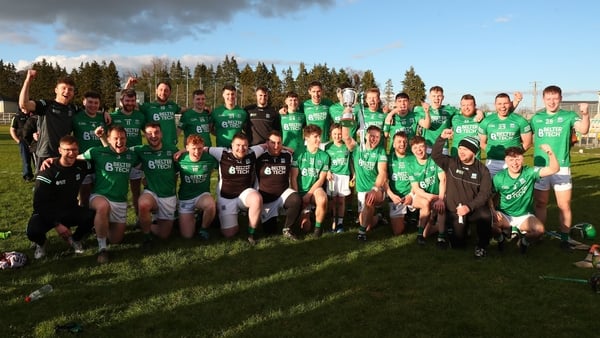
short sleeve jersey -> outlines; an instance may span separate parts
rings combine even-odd
[[[78,142],[80,152],[82,153],[92,147],[102,146],[102,143],[100,139],[95,133],[95,129],[100,126],[104,127],[105,126],[103,113],[98,113],[93,117],[91,117],[84,112],[86,111],[81,111],[75,115],[73,119],[73,134],[76,138]]]
[[[487,159],[500,160],[504,160],[505,156],[505,149],[510,147],[522,145],[521,135],[531,132],[531,128],[527,120],[518,114],[510,113],[506,118],[502,119],[495,113],[486,115],[485,119],[481,122],[478,129],[478,133],[487,137],[487,144],[486,149],[487,155]]]
[[[306,117],[306,125],[312,124],[320,127],[322,131],[322,142],[327,142],[330,123],[329,112],[329,107],[334,103],[328,99],[324,99],[318,104],[313,103],[310,98],[303,103],[303,112]]]
[[[72,134],[72,121],[77,112],[76,106],[72,104],[66,105],[61,104],[53,100],[42,100],[35,101],[36,105],[34,113],[39,116],[38,121],[38,126],[39,138],[36,153],[40,158],[45,158],[59,155],[58,151],[60,138],[66,135]]]
[[[137,110],[135,110],[129,115],[125,114],[121,109],[117,109],[116,111],[111,114],[112,125],[120,125],[125,129],[126,133],[126,145],[129,147],[137,146],[142,144],[142,131],[144,127],[145,123],[145,119],[144,114]]]
[[[317,182],[322,172],[328,172],[330,160],[329,156],[324,150],[319,149],[314,153],[312,153],[305,148],[294,153],[294,158],[292,163],[292,167],[297,168],[299,172],[297,179],[299,193],[304,194],[310,190],[313,185]]]
[[[198,161],[192,161],[189,154],[185,153],[176,164],[176,168],[179,173],[180,181],[178,196],[180,200],[190,200],[206,192],[210,192],[211,174],[217,167],[217,163],[215,158],[204,152]]]
[[[344,108],[342,104],[338,102],[333,104],[329,107],[329,114],[332,122],[335,123],[340,123],[343,115]],[[358,123],[353,123],[355,124],[351,127],[349,132],[351,137],[355,138],[356,137],[356,133],[358,129]],[[329,132],[328,130],[327,133]]]
[[[288,113],[280,117],[281,121],[282,141],[283,145],[288,147],[292,149],[300,149],[303,145],[304,141],[303,134],[303,129],[306,124],[306,119],[304,114],[300,112],[288,112]]]
[[[390,134],[390,138],[398,132],[402,131],[406,133],[408,137],[408,139],[412,139],[416,134],[419,119],[413,111],[409,111],[405,116],[401,116],[397,114],[394,115],[391,124],[384,124],[384,131]]]
[[[436,139],[440,136],[442,131],[447,128],[450,128],[451,124],[451,120],[454,115],[459,113],[458,109],[452,106],[446,105],[442,105],[439,109],[435,109],[431,107],[429,109],[431,120],[431,126],[427,129],[423,129],[423,136],[426,140],[426,144],[430,147],[434,144]],[[424,118],[425,114],[424,109],[420,106],[418,106],[413,109],[417,115],[419,119]]]
[[[388,155],[388,170],[389,186],[393,193],[402,197],[408,195],[411,191],[411,183],[410,178],[412,163],[415,160],[413,154],[407,154],[403,157],[399,157],[394,151]]]
[[[209,147],[209,154],[216,159],[219,164],[219,188],[220,196],[227,199],[234,199],[240,196],[243,191],[254,186],[255,178],[255,167],[257,156],[263,155],[264,149],[260,146],[254,146],[249,148],[248,152],[243,158],[239,159],[235,157],[230,148],[216,147]]]
[[[478,139],[478,133],[479,123],[475,121],[475,115],[467,117],[459,113],[453,116],[451,121],[453,133],[452,143],[450,151],[451,156],[458,156],[458,146],[461,140],[468,136],[472,136]],[[479,159],[480,156],[480,152],[478,152],[475,157]]]
[[[226,148],[231,147],[231,143],[234,135],[239,132],[243,131],[244,126],[247,121],[247,112],[238,106],[236,106],[232,109],[228,109],[224,106],[219,106],[212,113],[214,121],[214,128],[216,136],[216,146]]]
[[[106,197],[109,201],[118,202],[126,202],[127,198],[129,182],[130,169],[139,164],[138,156],[133,151],[129,149],[123,153],[119,154],[115,152],[109,147],[92,147],[83,153],[83,157],[94,164],[96,178],[93,188],[93,192]]]
[[[205,146],[209,147],[212,146],[212,142],[210,133],[213,122],[212,114],[205,110],[199,113],[193,109],[189,109],[184,112],[179,120],[178,127],[183,130],[185,140],[190,135],[195,134],[200,135],[203,139],[205,143]]]
[[[324,148],[325,152],[329,155],[330,159],[330,172],[334,174],[343,175],[350,175],[350,162],[351,154],[347,147],[345,143],[337,145],[332,142],[326,144]]]
[[[533,203],[533,198],[534,184],[540,177],[539,172],[539,168],[535,168],[524,166],[523,167],[519,177],[513,178],[509,175],[507,168],[496,174],[493,179],[493,187],[500,197],[499,210],[510,216],[516,217],[525,215],[534,212]]]
[[[387,155],[384,148],[379,146],[372,149],[361,149],[361,147],[357,145],[353,151],[353,158],[356,181],[356,188],[357,192],[367,192],[372,189],[376,181],[379,172],[378,169],[378,164],[383,163],[387,163]]]
[[[171,197],[176,195],[176,185],[175,168],[173,156],[178,150],[174,145],[168,145],[164,144],[160,150],[154,150],[148,145],[135,146],[133,149],[140,159],[147,184],[145,188],[155,193],[159,197]]]
[[[159,122],[163,136],[163,143],[172,146],[177,146],[178,141],[175,120],[175,114],[178,114],[181,109],[179,105],[171,101],[167,101],[164,105],[157,102],[153,102],[145,103],[140,106],[140,111],[144,114],[146,122]]]
[[[411,183],[418,183],[420,188],[428,193],[435,194],[439,194],[439,187],[440,183],[438,174],[444,171],[435,163],[431,157],[428,157],[424,164],[420,164],[416,159],[412,162],[410,179]]]
[[[538,145],[545,144],[549,144],[556,156],[560,167],[570,167],[570,136],[571,130],[574,126],[575,122],[580,121],[581,117],[574,111],[570,111],[560,110],[553,114],[548,113],[546,110],[544,110],[535,114],[531,119],[531,126],[534,139],[534,144]],[[534,151],[534,166],[544,167],[549,165],[549,160],[546,153],[537,145]]]
[[[289,181],[292,159],[292,154],[282,149],[280,154],[276,156],[272,155],[267,152],[258,157],[256,165],[256,173],[258,181],[258,189],[262,197],[265,204],[276,200],[282,195],[284,191],[290,187]]]

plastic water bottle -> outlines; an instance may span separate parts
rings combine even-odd
[[[29,303],[29,302],[37,300],[52,292],[53,288],[50,284],[46,284],[37,290],[34,291],[25,298],[25,302]]]
[[[463,216],[458,216],[458,222],[459,224],[463,224],[464,223]],[[459,202],[458,207],[460,207],[463,205],[460,203]]]

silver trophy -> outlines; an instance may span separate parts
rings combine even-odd
[[[357,98],[357,93],[355,89],[351,88],[343,88],[345,89],[340,89],[341,93],[341,101],[345,111],[347,107],[348,108],[352,108],[356,102]],[[354,115],[351,111],[343,113],[340,121],[341,125],[348,128],[353,127],[355,123]]]

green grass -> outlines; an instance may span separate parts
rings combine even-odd
[[[232,240],[221,239],[213,229],[214,238],[207,242],[181,239],[176,233],[169,241],[159,242],[148,255],[140,252],[141,235],[132,229],[128,231],[124,244],[111,248],[111,262],[100,267],[96,262],[94,237],[87,239],[88,250],[81,257],[70,254],[67,246],[53,232],[49,233],[48,258],[32,261],[24,268],[0,272],[0,299],[3,311],[0,321],[2,337],[53,337],[55,325],[76,322],[83,326],[81,337],[194,337],[200,336],[291,337],[320,336],[343,337],[499,337],[548,336],[567,337],[588,336],[599,329],[593,318],[600,297],[583,284],[539,279],[540,274],[587,279],[595,271],[575,268],[572,263],[584,258],[585,252],[563,253],[555,240],[547,239],[531,248],[527,255],[521,256],[513,242],[502,255],[492,246],[488,257],[480,261],[474,259],[472,249],[439,251],[431,242],[423,248],[415,245],[415,231],[393,238],[388,227],[375,228],[367,243],[357,243],[351,216],[346,216],[349,232],[289,243],[278,236],[261,239],[256,247],[250,247],[240,237]],[[0,251],[16,250],[33,256],[23,229],[31,212],[31,184],[22,182],[17,148],[8,136],[6,127],[0,127],[1,182],[0,187],[0,231],[12,230],[13,237],[0,241]],[[574,152],[574,223],[586,221],[600,226],[596,216],[599,194],[598,166],[600,151],[587,151],[582,155]],[[28,304],[23,301],[24,296],[46,283],[53,284],[55,291],[41,300]],[[556,204],[550,204],[548,229],[557,229]]]

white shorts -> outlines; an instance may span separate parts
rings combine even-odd
[[[105,196],[97,194],[91,194],[89,201],[91,206],[92,200],[96,198],[103,198],[108,202],[110,207],[109,222],[114,223],[120,223],[125,224],[127,219],[127,202],[115,202],[108,200]]]
[[[196,206],[198,202],[203,196],[207,195],[211,196],[209,192],[205,192],[201,194],[192,199],[184,200],[179,200],[179,205],[178,210],[179,214],[191,214],[195,213],[196,209],[197,209]]]
[[[333,175],[333,181],[327,181],[327,186],[326,191],[328,196],[349,196],[351,193],[349,186],[350,178],[350,175],[331,174]]]
[[[408,206],[403,204],[396,204],[392,202],[389,202],[389,214],[390,218],[399,218],[405,215],[407,215],[406,214],[408,210]]]
[[[370,191],[366,192],[357,192],[358,208],[358,213],[362,212],[363,209],[366,196],[366,194],[370,192]],[[383,194],[383,198],[385,201],[385,191]]]
[[[155,214],[157,219],[162,220],[175,220],[175,213],[177,202],[176,196],[163,197],[159,197],[153,192],[149,190],[144,190],[141,194],[150,194],[154,199],[158,205],[158,209]]]
[[[536,190],[547,191],[551,188],[555,191],[567,191],[572,189],[571,171],[569,167],[560,167],[559,172],[555,174],[541,178],[536,182],[534,187]],[[541,167],[534,167],[537,168],[543,168]]]
[[[499,211],[502,216],[506,219],[511,227],[516,227],[520,230],[522,230],[521,227],[530,217],[535,217],[534,215],[529,213],[521,216],[515,216],[517,217],[510,216],[506,214],[501,211]]]
[[[248,210],[248,207],[246,203],[246,199],[251,192],[258,192],[252,188],[247,188],[241,193],[239,197],[233,199],[229,199],[219,196],[217,199],[217,205],[220,223],[221,223],[221,229],[227,229],[232,228],[238,226],[238,214],[240,210]]]
[[[293,193],[295,193],[295,190],[288,188],[283,193],[277,200],[267,203],[263,203],[261,214],[261,221],[264,222],[270,219],[279,215],[287,198]]]
[[[136,180],[141,179],[144,177],[143,170],[136,168],[131,168],[129,179],[130,177],[130,180]]]
[[[84,178],[81,184],[89,185],[90,184],[94,183],[95,179],[95,174],[87,174]]]
[[[488,159],[490,160],[486,160],[486,165],[489,171],[491,176],[494,177],[497,173],[506,168],[507,168],[506,164],[504,160],[498,160]]]

